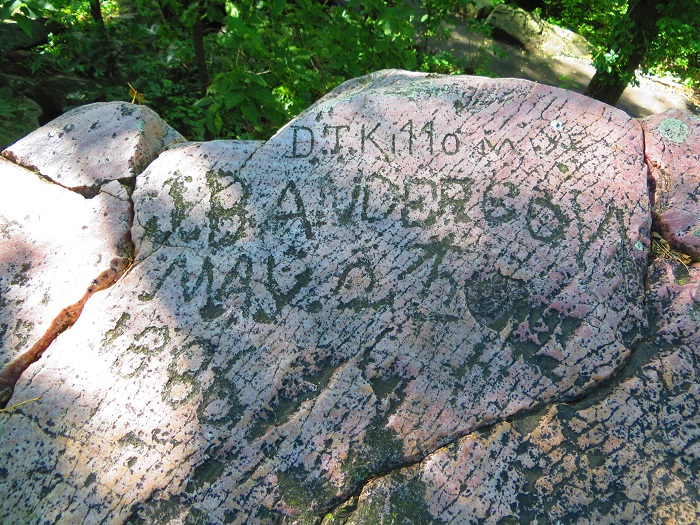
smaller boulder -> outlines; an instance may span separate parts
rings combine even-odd
[[[89,104],[70,111],[30,134],[3,151],[3,156],[26,168],[36,171],[45,177],[65,187],[78,190],[88,195],[95,195],[102,185],[112,180],[128,179],[139,173],[168,145],[186,140],[148,107],[122,102]]]
[[[643,128],[645,132],[645,150],[653,185],[653,211],[656,223],[659,227],[664,238],[674,248],[686,253],[696,261],[700,261],[700,205],[697,194],[700,183],[700,119],[680,110],[674,110],[661,114],[652,116],[642,121]]]
[[[546,55],[553,56],[567,56],[581,58],[590,58],[591,52],[591,45],[585,38],[571,31],[549,23],[535,14],[513,6],[502,4],[495,7],[487,19],[487,21],[494,29],[493,33],[495,38],[520,45],[530,52],[542,52]]]
[[[19,374],[38,357],[52,339],[47,340],[43,337],[51,331],[52,321],[59,318],[65,308],[80,302],[97,277],[112,265],[113,260],[127,261],[131,255],[130,234],[132,207],[126,191],[117,181],[110,182],[95,198],[89,199],[45,181],[27,170],[0,158],[0,294],[0,408],[7,400],[3,391],[11,389]],[[41,344],[35,349],[36,344],[43,340],[47,343]],[[30,352],[33,358],[22,357]],[[18,367],[17,362],[27,363]]]

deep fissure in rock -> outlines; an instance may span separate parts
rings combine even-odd
[[[119,247],[124,256],[114,258],[110,261],[109,268],[101,272],[91,283],[79,301],[62,309],[60,313],[56,316],[40,339],[35,342],[29,349],[10,360],[0,372],[0,409],[4,409],[8,404],[14,392],[14,387],[21,376],[30,365],[38,361],[46,350],[59,335],[69,329],[78,319],[88,299],[95,293],[110,287],[117,282],[130,266],[134,256],[134,247],[131,232],[135,214],[131,195],[135,186],[135,176],[127,179],[118,180],[121,184],[126,185],[129,198],[129,223]],[[40,174],[37,170],[33,169],[34,173],[43,180],[79,194],[88,199],[95,197],[100,191],[100,186],[69,188]],[[10,154],[5,156],[17,164],[16,160]],[[87,188],[86,192],[81,190]]]

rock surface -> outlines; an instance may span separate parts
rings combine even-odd
[[[402,523],[409,516],[413,523],[430,524],[463,523],[698,523],[700,519],[698,465],[700,461],[699,359],[700,348],[700,268],[696,265],[679,280],[680,264],[658,259],[651,268],[650,312],[654,337],[636,349],[637,368],[615,384],[578,403],[561,403],[469,435],[436,452],[417,464],[372,481],[362,492],[349,524]]]
[[[494,36],[516,41],[529,51],[541,51],[547,55],[583,58],[590,58],[592,48],[589,42],[583,37],[566,29],[547,22],[535,14],[516,7],[504,4],[499,4],[492,11],[486,20],[494,29]]]
[[[25,403],[3,415],[0,517],[9,523],[404,523],[407,511],[414,523],[517,522],[524,520],[647,522],[679,509],[691,518],[697,512],[698,412],[697,370],[698,266],[657,260],[649,270],[651,211],[642,125],[618,110],[570,92],[523,81],[430,76],[388,70],[343,84],[263,143],[230,141],[177,145],[162,153],[136,180],[132,234],[135,264],[112,288],[89,301],[80,317],[19,380],[11,404]]]
[[[700,147],[700,118],[677,110],[647,118],[642,122],[645,130],[646,153],[654,183],[654,212],[656,221],[665,238],[674,248],[681,249],[696,260],[700,259]]]
[[[2,155],[22,166],[28,168],[63,186],[82,191],[88,196],[95,195],[101,186],[110,181],[131,178],[143,170],[158,153],[171,143],[184,142],[184,138],[148,108],[123,102],[97,103],[80,107],[66,113],[7,148]]]

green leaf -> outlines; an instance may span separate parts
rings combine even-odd
[[[3,3],[0,9],[0,19],[2,21],[11,19],[13,12],[18,9],[21,5],[21,1],[17,0],[13,1],[11,0]]]
[[[225,94],[224,99],[224,107],[229,110],[235,107],[246,98],[244,94],[240,92],[230,92]]]
[[[233,19],[237,19],[240,18],[241,14],[239,9],[238,8],[233,2],[227,1],[226,4],[226,11],[228,16]]]
[[[206,108],[212,105],[214,100],[210,97],[204,97],[196,102],[193,107],[202,108]]]
[[[32,37],[32,30],[31,19],[24,15],[20,13],[16,13],[13,18],[17,23],[22,30],[26,34],[30,37]]]
[[[240,105],[241,110],[243,114],[248,120],[257,125],[259,122],[259,112],[255,105],[248,100],[244,100]]]
[[[271,8],[271,13],[274,18],[276,18],[281,14],[283,10],[286,5],[286,0],[273,0]]]

